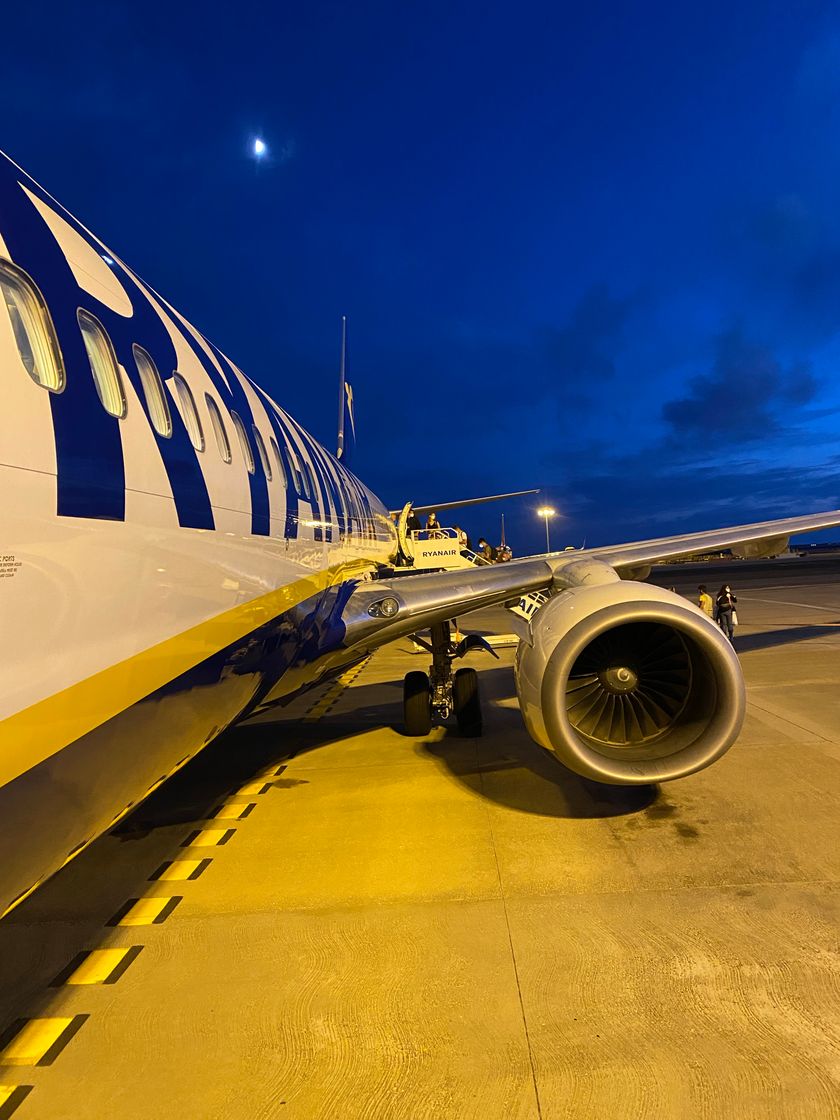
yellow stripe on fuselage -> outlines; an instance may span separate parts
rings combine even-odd
[[[31,705],[0,722],[0,787],[55,754],[64,747],[130,707],[209,657],[299,604],[330,587],[371,569],[371,563],[355,561],[318,572],[223,612]]]

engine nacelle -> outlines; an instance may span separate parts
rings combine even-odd
[[[737,739],[745,715],[745,688],[738,659],[725,635],[704,613],[675,594],[644,583],[614,582],[601,585],[568,589],[551,598],[532,619],[532,643],[520,642],[516,659],[516,679],[519,702],[528,731],[537,743],[552,750],[563,764],[584,777],[607,783],[633,785],[671,780],[696,772],[720,758]]]

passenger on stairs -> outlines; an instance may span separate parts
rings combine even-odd
[[[480,553],[488,563],[496,563],[496,549],[491,545],[482,537],[479,537],[478,544]]]
[[[427,517],[426,528],[430,539],[434,539],[442,535],[439,531],[441,527],[436,514],[433,510]]]

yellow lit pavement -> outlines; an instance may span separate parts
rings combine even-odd
[[[481,662],[487,731],[478,741],[436,729],[424,743],[405,738],[398,729],[402,674],[427,663],[403,642],[378,653],[340,689],[330,686],[225,737],[0,924],[0,1118],[8,1096],[17,1120],[202,1120],[288,1117],[297,1120],[559,1120],[564,1118],[830,1120],[840,1108],[840,583],[776,565],[741,590],[739,645],[749,689],[750,712],[741,742],[716,767],[656,791],[603,788],[569,775],[526,737],[515,702],[509,649]],[[666,581],[693,592],[695,571],[673,569]],[[485,612],[474,624],[505,629],[505,612]]]

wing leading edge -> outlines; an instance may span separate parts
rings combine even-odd
[[[631,575],[633,570],[657,562],[678,559],[727,548],[739,548],[745,555],[766,556],[765,545],[782,550],[791,536],[840,526],[840,510],[630,543],[544,555],[472,569],[406,576],[361,584],[350,597],[343,618],[346,628],[344,647],[364,646],[370,649],[470,610],[506,602],[535,591],[557,590],[597,582],[608,582]],[[379,607],[388,598],[397,606],[390,616]]]
[[[803,533],[823,530],[840,525],[840,509],[792,518],[782,519],[708,531],[598,548],[577,555],[592,555],[617,568],[684,558],[728,548],[736,549],[743,555],[761,556],[769,554],[765,545],[774,552],[783,551],[790,537]]]

